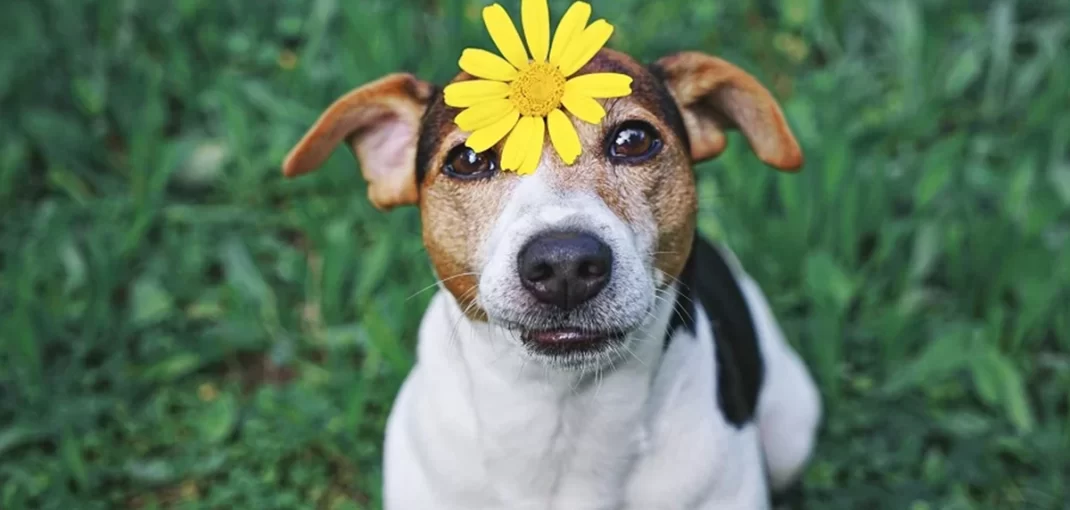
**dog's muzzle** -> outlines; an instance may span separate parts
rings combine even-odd
[[[567,314],[581,307],[599,295],[611,280],[614,260],[612,248],[593,234],[580,231],[549,231],[534,236],[519,250],[517,258],[517,274],[524,289],[538,302],[548,306],[554,313]],[[624,334],[611,331],[599,331],[577,327],[562,326],[558,328],[523,331],[522,340],[531,347],[545,354],[561,354],[597,350],[608,341],[619,339]]]

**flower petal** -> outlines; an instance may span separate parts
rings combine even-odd
[[[549,45],[550,32],[549,9],[547,0],[522,0],[522,21],[524,32],[531,55],[536,62],[546,62]]]
[[[518,74],[517,69],[507,61],[499,56],[485,50],[468,48],[463,51],[459,61],[460,68],[475,77],[500,81],[512,81]]]
[[[566,165],[572,165],[580,154],[582,150],[581,143],[577,132],[570,119],[559,109],[555,109],[548,115],[547,119],[549,136],[556,151]]]
[[[509,135],[502,152],[501,159],[501,167],[505,170],[514,170],[518,169],[524,160],[526,144],[524,143],[534,127],[532,123],[533,117],[522,117]]]
[[[628,96],[631,92],[631,84],[633,80],[630,76],[617,73],[593,73],[574,77],[566,82],[565,90],[594,98],[610,98]]]
[[[449,84],[443,89],[444,101],[448,106],[461,108],[470,106],[490,100],[505,98],[510,94],[510,85],[504,82],[488,80],[468,80]]]
[[[490,126],[508,114],[510,110],[515,108],[510,100],[502,98],[479,103],[463,111],[457,115],[454,120],[458,127],[462,130],[472,132]]]
[[[543,152],[545,132],[545,120],[541,117],[528,117],[534,121],[531,130],[524,139],[526,144],[524,160],[520,167],[516,170],[518,175],[528,175],[534,173],[538,167]]]
[[[527,52],[516,28],[505,9],[499,4],[495,3],[483,9],[482,14],[489,33],[496,46],[508,62],[518,69],[525,69],[529,64]]]
[[[605,110],[599,102],[592,98],[578,93],[566,91],[561,101],[567,110],[580,119],[593,124],[598,124],[606,114]]]
[[[491,125],[473,132],[467,139],[466,144],[468,147],[477,152],[482,152],[492,147],[499,142],[510,132],[516,124],[519,117],[519,112],[514,108],[509,111],[505,116]]]
[[[583,32],[591,13],[591,4],[584,2],[575,2],[572,5],[561,19],[555,32],[550,52],[549,61],[555,64],[559,64],[561,59],[571,42],[575,40]]]
[[[572,75],[585,65],[606,43],[612,34],[614,27],[604,20],[598,20],[585,29],[574,41],[570,42],[569,47],[559,63],[561,72],[567,77]]]

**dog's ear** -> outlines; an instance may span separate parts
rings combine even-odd
[[[373,205],[380,210],[387,210],[397,206],[416,204],[419,198],[416,179],[415,158],[421,120],[434,91],[433,85],[422,81],[409,74],[392,74],[353,90],[336,101],[326,110],[287,156],[282,167],[285,176],[292,177],[314,171],[326,161],[330,154],[341,141],[346,141],[359,161],[362,174],[368,185],[368,196]]]
[[[662,79],[680,109],[690,141],[692,159],[697,162],[715,157],[723,151],[727,143],[725,130],[736,128],[740,129],[759,158],[768,165],[781,170],[796,170],[802,166],[803,160],[802,152],[792,133],[778,104],[769,91],[752,76],[741,69],[721,59],[697,52],[683,52],[661,58],[650,67],[655,75]]]

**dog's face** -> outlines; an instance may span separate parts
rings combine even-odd
[[[500,170],[500,145],[478,154],[464,145],[467,135],[452,122],[458,110],[446,106],[436,88],[409,75],[392,75],[351,92],[331,106],[287,158],[283,171],[291,176],[314,170],[344,138],[359,157],[371,200],[380,209],[419,203],[424,241],[438,278],[471,319],[491,321],[516,332],[515,339],[533,356],[556,365],[587,365],[618,349],[622,340],[648,320],[659,293],[680,274],[691,248],[697,207],[692,163],[716,156],[725,147],[725,129],[740,128],[762,161],[782,170],[799,168],[803,157],[773,97],[749,75],[722,60],[696,53],[677,53],[646,68],[620,52],[603,50],[579,72],[618,72],[633,77],[631,96],[603,101],[607,114],[599,126],[573,119],[584,151],[572,165],[565,165],[547,143],[536,172],[523,176]]]

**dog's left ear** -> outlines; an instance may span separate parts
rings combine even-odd
[[[723,151],[727,143],[725,132],[736,127],[743,132],[753,150],[762,161],[777,169],[791,171],[799,169],[803,162],[802,152],[792,133],[778,104],[769,91],[752,76],[741,69],[721,59],[697,52],[683,52],[661,58],[651,66],[653,72],[663,80],[680,109],[690,141],[692,159],[697,162],[713,158]]]
[[[416,204],[419,199],[416,178],[415,160],[421,120],[434,92],[434,86],[405,73],[389,75],[353,90],[336,101],[326,110],[287,156],[282,167],[285,176],[292,177],[314,171],[325,162],[337,145],[345,139],[359,161],[362,174],[368,184],[368,196],[373,205],[380,210],[387,210],[397,206]]]

